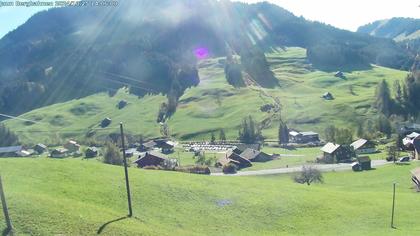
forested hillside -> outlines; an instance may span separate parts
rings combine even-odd
[[[413,57],[420,53],[420,19],[406,18],[397,17],[393,18],[384,20],[379,20],[365,25],[358,28],[357,32],[374,36],[378,37],[389,38],[395,40],[400,46],[405,48],[409,53]]]
[[[0,40],[0,111],[9,114],[20,114],[38,107],[83,97],[105,91],[112,95],[118,89],[124,86],[129,87],[131,93],[140,96],[150,93],[155,94],[164,93],[167,97],[167,116],[173,113],[181,96],[186,88],[197,85],[200,80],[196,66],[198,60],[209,57],[226,56],[230,53],[242,56],[241,61],[243,68],[262,86],[271,87],[280,86],[267,70],[263,52],[271,52],[275,47],[296,46],[307,48],[308,58],[314,66],[328,70],[363,68],[369,67],[371,63],[399,69],[408,69],[412,62],[410,55],[402,48],[389,39],[381,39],[337,29],[330,26],[300,18],[277,6],[268,3],[248,4],[209,0],[202,1],[180,0],[146,0],[140,1],[129,0],[121,1],[119,7],[99,8],[58,8],[38,13],[17,29]]]

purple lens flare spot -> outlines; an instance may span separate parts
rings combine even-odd
[[[208,49],[204,47],[200,47],[194,50],[194,52],[195,56],[199,59],[204,59],[208,57],[209,53]]]

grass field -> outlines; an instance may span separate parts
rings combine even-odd
[[[299,48],[287,48],[289,49],[266,55],[272,69],[281,86],[274,89],[265,89],[266,93],[275,97],[279,97],[282,105],[282,116],[288,121],[289,127],[304,130],[312,130],[323,134],[324,128],[331,123],[343,127],[354,128],[356,120],[365,120],[373,117],[377,113],[371,108],[376,84],[383,79],[390,82],[405,78],[407,72],[375,66],[367,70],[345,72],[346,79],[335,78],[333,72],[326,72],[313,69],[306,61],[306,54],[305,49]],[[119,122],[125,123],[127,133],[149,137],[160,136],[160,125],[155,122],[160,103],[165,102],[165,97],[158,95],[145,97],[140,99],[122,90],[113,97],[109,97],[106,93],[93,95],[88,97],[42,108],[23,114],[20,118],[35,120],[36,124],[21,120],[10,120],[3,122],[20,135],[22,142],[29,143],[41,142],[54,144],[72,137],[81,141],[86,139],[86,133],[94,129],[96,138],[103,136],[116,131]],[[210,132],[214,131],[217,137],[219,129],[225,129],[228,139],[236,139],[238,134],[238,126],[243,118],[248,115],[252,115],[256,120],[260,121],[271,115],[260,111],[260,106],[269,103],[273,103],[272,99],[260,95],[257,89],[252,87],[236,89],[228,85],[224,76],[223,65],[218,64],[218,58],[201,61],[199,65],[199,70],[201,81],[198,86],[187,90],[180,100],[177,111],[168,122],[170,133],[175,138],[185,140],[210,140]],[[271,126],[262,131],[267,139],[277,139],[277,122],[273,121]],[[109,129],[97,129],[99,124],[104,117],[110,117],[113,121]],[[322,100],[321,95],[329,90],[334,96],[336,100],[328,101]],[[126,99],[129,103],[126,108],[119,110],[116,106],[121,99]]]
[[[350,172],[324,173],[325,183],[308,186],[293,183],[289,175],[258,177],[225,177],[203,176],[161,171],[148,171],[130,168],[130,174],[135,218],[123,218],[127,213],[123,168],[101,164],[95,160],[69,159],[56,160],[44,158],[34,159],[23,159],[1,158],[0,163],[0,172],[3,178],[11,216],[17,235],[91,235],[99,233],[106,235],[355,235],[419,235],[420,229],[417,220],[420,214],[415,207],[420,204],[420,195],[412,189],[409,171],[420,164],[416,162],[408,166],[389,166],[359,173]],[[392,184],[395,180],[397,184],[395,229],[390,228],[390,215],[392,195]],[[3,216],[0,214],[0,231],[5,228]]]

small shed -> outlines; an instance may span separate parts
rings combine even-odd
[[[95,147],[88,147],[85,152],[85,157],[88,158],[93,158],[98,156],[99,152],[97,148]]]
[[[162,153],[172,153],[175,146],[176,145],[175,142],[169,141],[167,141],[161,144]]]
[[[128,104],[126,100],[120,100],[117,105],[118,109],[122,109]]]
[[[360,164],[357,162],[353,162],[351,165],[353,171],[361,171],[362,170]]]
[[[100,126],[103,128],[107,127],[108,126],[112,123],[112,119],[108,117],[106,118],[104,118],[101,122]]]
[[[345,78],[344,73],[342,71],[338,71],[333,75],[336,77],[341,78]]]
[[[335,97],[331,94],[333,93],[327,92],[323,94],[322,97],[323,98],[326,100],[333,100],[334,98]]]
[[[125,152],[127,158],[133,157],[133,156],[137,154],[137,155],[140,154],[137,150],[136,148],[129,148],[131,149],[127,149]]]
[[[41,154],[47,151],[47,146],[43,144],[39,143],[40,144],[35,145],[33,149],[39,154]]]
[[[371,168],[371,159],[367,156],[361,156],[357,158],[358,161],[362,170],[370,170]]]
[[[69,140],[64,146],[64,148],[68,150],[68,152],[72,153],[80,151],[80,146],[77,142],[73,140]]]
[[[57,148],[52,151],[51,150],[50,156],[53,158],[63,158],[67,156],[69,151],[65,148]]]
[[[139,157],[140,158],[133,162],[136,163],[139,168],[142,168],[146,166],[158,166],[162,165],[163,162],[169,160],[169,158],[165,155],[157,152],[151,151],[150,152],[146,152],[144,155]]]

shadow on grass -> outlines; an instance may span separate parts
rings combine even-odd
[[[101,234],[102,232],[109,224],[124,220],[129,218],[129,216],[126,216],[122,217],[115,219],[112,220],[107,222],[100,227],[97,232],[97,234]]]
[[[2,232],[2,236],[9,236],[13,235],[13,233],[12,228],[5,228]]]

